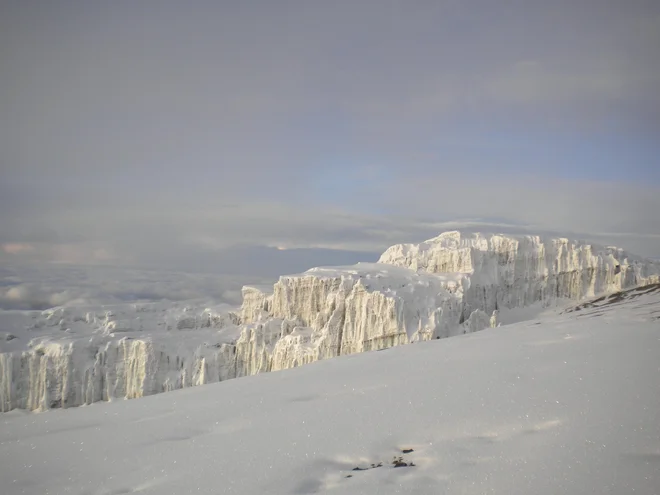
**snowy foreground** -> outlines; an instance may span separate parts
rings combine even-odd
[[[302,367],[156,395],[137,400],[118,401],[38,414],[15,410],[0,416],[0,491],[4,494],[185,494],[189,493],[286,494],[326,493],[349,494],[585,494],[660,494],[660,286],[656,285],[581,303],[572,311],[471,334],[321,361]],[[394,467],[391,460],[399,455],[408,466]]]

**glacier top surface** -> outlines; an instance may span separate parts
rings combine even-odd
[[[412,283],[422,284],[427,283],[432,284],[440,282],[459,282],[465,275],[460,273],[436,274],[431,274],[424,272],[419,272],[403,267],[396,266],[383,263],[357,263],[357,265],[318,267],[312,268],[303,273],[283,276],[282,278],[298,278],[305,277],[328,278],[348,278],[356,280],[362,279],[371,281],[384,280],[395,284],[400,281],[407,284]]]
[[[466,274],[458,273],[452,273],[434,274],[382,263],[359,263],[355,265],[345,266],[316,267],[300,274],[290,275],[281,277],[280,281],[288,281],[310,277],[321,279],[337,279],[342,281],[347,288],[359,284],[363,286],[365,290],[372,292],[380,292],[387,296],[396,297],[401,297],[413,306],[423,306],[429,304],[427,297],[447,296],[462,288],[461,284]]]
[[[418,244],[400,244],[393,246],[389,249],[399,246],[415,246],[421,250],[431,248],[456,249],[469,246],[484,249],[492,249],[512,241],[523,244],[521,247],[530,246],[537,246],[543,244],[564,244],[573,245],[577,247],[590,248],[593,252],[606,254],[614,252],[625,255],[632,259],[639,260],[643,258],[627,252],[621,248],[614,246],[604,246],[583,240],[557,236],[525,234],[509,234],[490,232],[474,232],[448,231],[426,240]]]

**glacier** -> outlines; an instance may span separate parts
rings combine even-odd
[[[488,313],[496,310],[525,307],[537,303],[547,306],[562,299],[577,300],[657,282],[660,271],[658,263],[638,257],[616,247],[604,247],[563,238],[546,238],[531,235],[465,234],[452,230],[419,244],[401,244],[390,247],[381,255],[379,262],[431,273],[465,273],[464,314],[478,308]]]
[[[394,245],[384,252],[377,263],[359,263],[353,266],[313,268],[301,274],[282,276],[272,287],[246,286],[242,290],[243,302],[239,308],[224,306],[207,308],[181,303],[158,303],[87,307],[59,307],[44,311],[7,311],[0,313],[0,412],[15,409],[40,410],[71,407],[101,401],[141,397],[177,389],[294,367],[329,358],[473,332],[497,326],[500,311],[537,305],[548,307],[660,281],[658,263],[631,255],[623,250],[559,238],[447,232],[422,243]]]

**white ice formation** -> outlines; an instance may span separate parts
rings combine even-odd
[[[543,239],[537,236],[471,235],[449,232],[418,245],[399,245],[388,248],[377,263],[362,263],[348,267],[314,268],[302,274],[281,277],[273,288],[244,287],[242,307],[235,311],[225,307],[212,308],[190,307],[160,303],[96,308],[64,307],[41,312],[2,312],[0,323],[0,410],[69,407],[118,398],[136,398],[170,390],[303,365],[317,360],[496,327],[498,310],[541,304],[546,306],[565,299],[575,300],[659,281],[657,264],[625,253],[618,248],[602,248],[565,239]]]
[[[465,315],[477,308],[489,313],[497,309],[525,307],[539,302],[548,305],[560,299],[578,300],[658,281],[659,264],[630,254],[616,247],[602,247],[563,238],[546,238],[528,235],[523,236],[467,234],[454,231],[444,233],[435,238],[416,245],[404,244],[392,246],[381,255],[379,262],[396,265],[430,273],[462,273],[466,274],[464,290],[464,309]]]

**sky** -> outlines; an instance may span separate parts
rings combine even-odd
[[[268,276],[314,265],[374,260],[385,247],[398,242],[417,242],[458,227],[481,231],[555,233],[621,246],[644,256],[660,256],[660,5],[656,0],[459,1],[425,0],[132,1],[0,0],[0,263],[43,262],[107,265]]]

